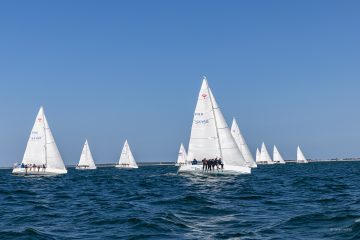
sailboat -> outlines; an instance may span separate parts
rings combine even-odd
[[[176,166],[180,166],[184,164],[186,164],[187,154],[185,149],[183,145],[184,144],[181,144],[178,155],[178,157],[177,161]]]
[[[275,162],[273,162],[267,149],[264,142],[263,141],[261,148],[260,159],[259,164],[272,164]]]
[[[274,146],[273,155],[273,159],[274,163],[281,164],[285,164],[285,162],[283,158],[275,145]]]
[[[16,175],[49,175],[66,174],[67,170],[62,159],[49,126],[45,115],[43,107],[41,107],[38,113],[29,138],[23,158],[21,165],[16,165],[13,170],[12,173]]]
[[[202,172],[203,167],[201,161],[204,159],[221,159],[223,164],[223,168],[220,172],[224,173],[247,174],[251,174],[251,169],[247,166],[246,162],[237,146],[235,141],[219,107],[209,86],[206,77],[204,77],[198,98],[193,120],[190,139],[189,143],[188,156],[186,164],[179,167],[179,172]]]
[[[261,164],[261,154],[258,148],[256,148],[256,162],[257,164]]]
[[[237,123],[236,119],[234,118],[232,123],[231,130],[232,135],[235,140],[236,143],[246,162],[248,167],[255,168],[257,167],[257,165],[253,158],[253,157],[243,136],[242,135]]]
[[[84,145],[83,148],[78,165],[77,164],[76,169],[81,170],[93,170],[97,168],[94,162],[94,160],[88,144],[88,141],[86,140]]]
[[[122,151],[119,162],[118,163],[116,166],[118,168],[135,169],[139,168],[138,167],[138,166],[131,151],[130,147],[127,140],[126,140],[124,145]]]
[[[299,146],[297,148],[297,161],[295,162],[300,163],[308,163],[308,162],[301,150]]]

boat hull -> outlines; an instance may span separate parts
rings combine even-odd
[[[92,168],[86,167],[76,167],[77,170],[95,170],[98,168],[96,167]]]
[[[117,165],[114,167],[121,169],[138,169],[138,166],[129,166]]]
[[[67,174],[67,170],[62,170],[56,169],[46,168],[44,172],[41,168],[38,172],[38,169],[33,169],[30,171],[29,167],[27,170],[24,168],[14,168],[11,174],[23,176],[28,176],[32,175],[37,176],[50,176],[54,175]]]
[[[215,171],[203,172],[203,166],[201,165],[193,165],[187,164],[189,165],[183,165],[179,167],[178,173],[210,173],[229,174],[251,174],[251,168],[247,167],[235,166],[224,166],[224,168],[223,170],[219,169],[220,170],[215,169]]]

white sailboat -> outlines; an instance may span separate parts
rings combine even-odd
[[[240,129],[238,126],[236,119],[234,118],[232,123],[231,130],[232,135],[234,138],[236,143],[246,162],[248,167],[255,168],[257,167],[257,165],[255,161],[242,134],[241,133]]]
[[[177,161],[176,166],[180,166],[186,164],[187,156],[186,150],[185,149],[183,145],[184,144],[181,144],[178,155],[178,157]]]
[[[308,162],[301,150],[299,146],[297,148],[297,163],[308,163]]]
[[[283,158],[275,145],[274,146],[273,155],[273,159],[274,163],[281,164],[285,164],[285,162]]]
[[[138,167],[138,166],[131,151],[130,147],[127,140],[126,140],[124,145],[122,151],[119,162],[118,163],[116,166],[118,168],[135,169],[139,168]]]
[[[256,148],[256,162],[257,164],[261,164],[261,154],[258,148]]]
[[[260,159],[259,164],[272,164],[274,163],[271,158],[269,153],[264,142],[263,141],[261,148]]]
[[[45,115],[43,107],[41,107],[38,113],[28,141],[21,165],[15,166],[12,173],[16,175],[49,175],[66,174],[67,170],[62,159],[49,126]]]
[[[198,98],[193,121],[189,146],[187,164],[183,165],[179,167],[179,172],[202,172],[203,167],[201,161],[204,159],[210,159],[221,158],[223,165],[222,173],[251,174],[251,169],[247,165],[231,134],[231,132],[215,99],[209,86],[206,78],[204,77]]]
[[[88,144],[88,141],[86,140],[84,145],[83,148],[78,165],[77,164],[76,169],[81,170],[93,170],[97,168],[94,161],[90,148]]]

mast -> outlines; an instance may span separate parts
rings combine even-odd
[[[204,80],[206,80],[207,88],[207,89],[209,93],[210,102],[211,102],[212,111],[215,123],[216,129],[216,131],[218,143],[220,154],[220,158],[223,159],[221,144],[219,134],[218,128],[217,121],[215,113],[214,109],[215,110],[212,97],[212,94],[210,94],[210,90],[207,80],[206,76],[204,76]]]
[[[46,131],[45,116],[44,112],[43,107],[41,107],[42,109],[42,115],[43,115],[42,117],[44,129],[44,133],[45,143],[44,147],[45,153],[45,165],[47,168],[47,144]]]

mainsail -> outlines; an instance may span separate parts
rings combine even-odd
[[[256,148],[256,163],[260,163],[261,161],[261,154],[258,148]]]
[[[28,141],[22,162],[25,165],[31,165],[41,166],[45,165],[47,170],[56,173],[67,173],[65,166],[60,154],[49,126],[45,115],[43,107],[41,107],[38,113]]]
[[[119,161],[118,165],[116,166],[125,167],[134,168],[138,168],[138,166],[131,151],[130,147],[127,140],[126,140],[124,145],[122,151]]]
[[[237,146],[229,128],[217,103],[208,85],[207,79],[204,77],[200,91],[194,115],[188,152],[189,152],[192,158],[199,160],[205,159],[221,158],[226,169],[227,166],[230,170],[232,166],[236,168],[246,167],[247,165],[238,147]],[[188,157],[188,161],[193,160]],[[246,171],[250,171],[247,168]]]
[[[260,162],[264,164],[273,164],[273,161],[271,159],[270,154],[269,154],[267,149],[263,141],[261,149],[261,156],[260,160],[261,158]]]
[[[181,144],[178,155],[177,164],[179,165],[186,164],[187,156],[185,148],[184,148],[183,144]]]
[[[257,167],[257,165],[253,158],[253,157],[240,130],[237,123],[236,119],[234,118],[232,123],[231,130],[232,135],[234,138],[236,143],[246,162],[248,166],[253,168]]]
[[[308,161],[306,159],[299,146],[297,148],[297,163],[308,163]]]
[[[86,140],[81,154],[80,159],[78,166],[79,168],[92,169],[96,169],[96,165],[95,165],[93,157],[88,144],[88,141]]]
[[[273,159],[274,163],[279,163],[284,164],[285,162],[283,158],[275,145],[274,146],[273,155]]]

